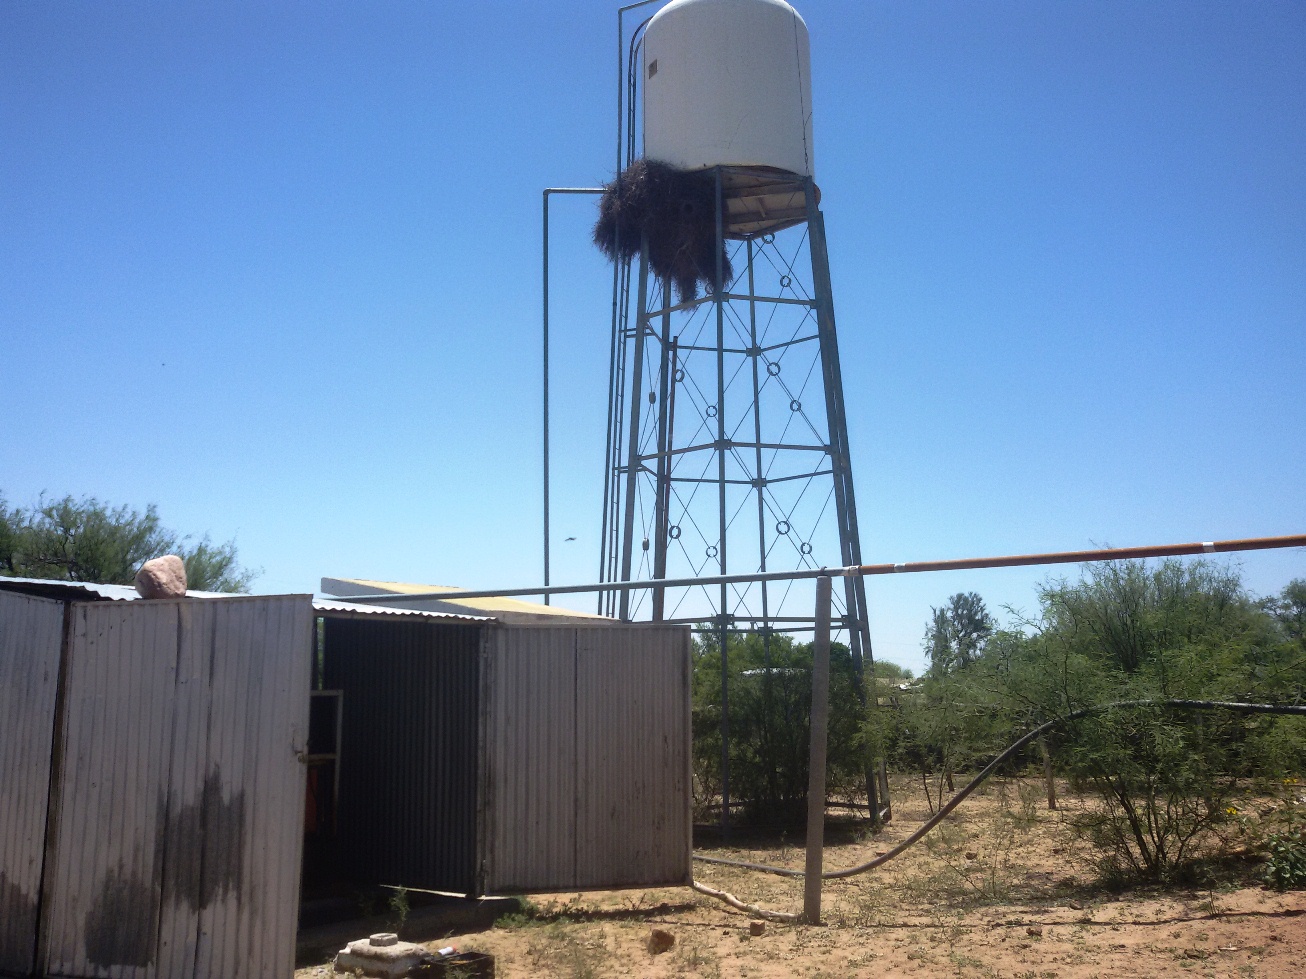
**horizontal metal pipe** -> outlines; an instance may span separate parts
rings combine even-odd
[[[850,577],[890,574],[1122,560],[1295,547],[1306,547],[1306,534],[1284,536],[1175,544],[935,561],[872,564],[839,568],[753,573],[685,578],[611,582],[577,585],[486,590],[446,591],[398,594],[378,594],[331,597],[340,601],[417,601],[578,593],[647,589],[655,587],[691,587],[700,585],[811,579],[825,574]]]
[[[555,187],[553,188],[545,188],[543,192],[546,196],[553,194],[601,194],[605,192],[605,188],[561,187]]]
[[[715,441],[688,446],[662,453],[655,452],[640,456],[640,460],[656,459],[660,455],[674,456],[698,451],[717,450],[721,448],[736,449],[791,450],[810,452],[828,453],[829,447],[825,445],[818,445],[750,442],[727,439],[723,445]]]

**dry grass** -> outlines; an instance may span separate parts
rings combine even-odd
[[[1067,818],[1092,801],[1062,792],[1063,810],[1047,811],[1040,782],[997,781],[963,805],[937,836],[870,874],[825,884],[823,927],[768,924],[764,936],[749,937],[747,917],[683,888],[537,897],[527,913],[496,927],[443,940],[496,955],[500,977],[679,977],[774,979],[888,975],[1092,979],[1108,976],[1296,976],[1306,958],[1306,892],[1274,893],[1254,882],[1255,861],[1230,868],[1225,877],[1202,889],[1113,891],[1100,885],[1091,854],[1070,832]],[[832,823],[826,867],[849,866],[884,850],[906,836],[929,813],[919,786],[894,784],[895,822],[880,834],[859,833],[857,825]],[[700,863],[695,872],[707,883],[767,907],[791,912],[802,907],[802,881]],[[804,858],[800,847],[777,839],[741,841],[712,853],[798,867]],[[677,937],[672,951],[652,957],[644,945],[651,927],[666,928]]]

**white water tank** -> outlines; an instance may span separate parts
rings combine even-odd
[[[650,20],[643,39],[643,71],[644,157],[685,169],[737,166],[776,168],[802,176],[813,176],[809,37],[805,22],[785,0],[673,0]]]

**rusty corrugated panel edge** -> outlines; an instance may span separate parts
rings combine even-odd
[[[134,601],[142,599],[133,586],[112,584],[17,577],[0,577],[0,589],[65,601]],[[291,593],[287,595],[252,595],[237,593],[188,590],[186,598],[218,599],[227,600],[281,597],[311,597],[314,612],[331,616],[347,616],[351,615],[420,617],[472,622],[490,622],[495,620],[491,617],[395,608],[344,602],[310,596],[306,593]]]
[[[408,619],[415,618],[474,623],[493,623],[497,621],[494,617],[398,608],[315,598],[312,603],[315,612],[334,618],[362,616],[369,618],[381,617],[385,618],[400,617]]]
[[[0,787],[0,940],[0,973],[25,976],[32,972],[35,961],[47,810],[52,765],[58,677],[62,646],[64,604],[39,597],[0,592]]]

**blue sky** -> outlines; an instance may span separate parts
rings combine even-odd
[[[615,6],[607,3],[19,3],[0,5],[0,492],[20,506],[67,493],[158,509],[171,528],[235,541],[263,591],[312,591],[323,574],[493,587],[540,581],[539,329],[541,188],[610,180],[615,158]],[[811,30],[817,179],[823,189],[865,559],[893,561],[1298,533],[1306,530],[1306,12],[1302,3],[1102,2],[860,3],[807,0],[797,5]],[[587,239],[593,204],[577,198],[553,204],[555,582],[596,578],[610,276]],[[1032,612],[1041,569],[873,579],[869,592],[876,653],[917,668],[928,609],[959,589]],[[1306,553],[1252,553],[1240,559],[1248,586],[1265,594],[1306,573]]]

